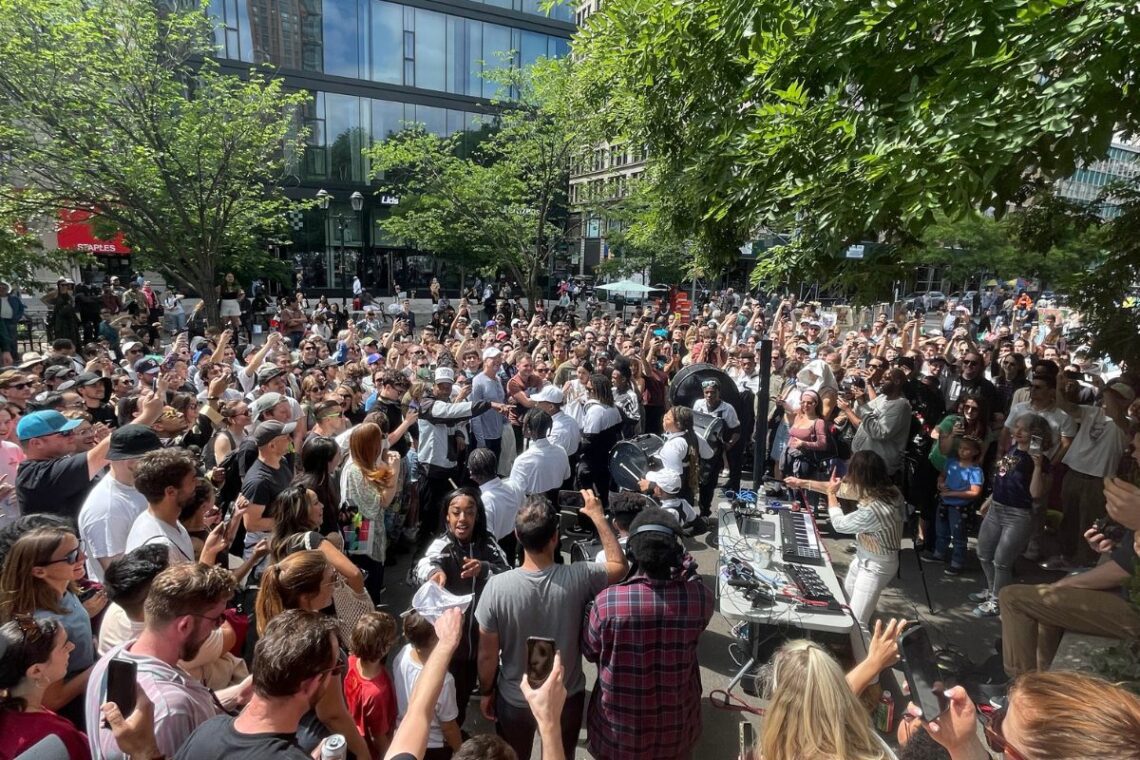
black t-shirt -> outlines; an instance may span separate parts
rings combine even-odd
[[[86,407],[85,411],[92,416],[92,423],[103,423],[111,428],[116,428],[119,426],[117,416],[114,410],[108,403],[104,402],[95,407]]]
[[[191,735],[176,754],[173,760],[199,760],[203,758],[224,758],[228,760],[311,760],[310,756],[301,750],[292,734],[259,733],[255,734],[241,734],[234,727],[234,716],[222,715],[213,718],[200,725]]]
[[[290,485],[293,475],[292,470],[283,459],[278,468],[271,468],[262,461],[258,459],[247,471],[242,483],[241,493],[252,503],[267,507],[264,516],[271,517],[269,508],[276,497]]]
[[[48,513],[62,516],[74,521],[92,485],[86,453],[81,453],[49,460],[26,460],[20,464],[16,477],[17,495],[23,514]]]

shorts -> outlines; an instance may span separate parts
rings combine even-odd
[[[241,309],[238,301],[233,299],[223,299],[220,303],[220,317],[224,318],[241,316]]]

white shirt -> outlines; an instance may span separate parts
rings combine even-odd
[[[560,409],[552,417],[552,428],[547,437],[551,442],[565,450],[568,456],[573,456],[580,448],[581,432],[578,422]]]
[[[127,538],[125,550],[128,552],[140,546],[151,543],[161,543],[168,546],[170,565],[175,565],[195,562],[194,551],[190,536],[180,522],[172,526],[160,520],[147,509],[135,519]]]
[[[109,472],[89,492],[80,510],[78,517],[79,534],[85,544],[87,575],[93,580],[104,583],[104,569],[98,560],[117,556],[125,553],[127,540],[135,521],[147,508],[147,501],[134,487],[118,482]]]
[[[15,484],[17,472],[19,465],[26,457],[21,447],[9,441],[0,441],[0,475],[8,475],[4,483]],[[22,515],[18,500],[14,493],[8,497],[0,501],[0,529],[14,522]]]
[[[558,488],[570,475],[568,456],[565,450],[551,442],[546,438],[531,441],[529,447],[515,458],[509,480],[526,495],[539,494]]]
[[[396,655],[392,666],[393,682],[398,711],[398,725],[407,713],[410,699],[416,683],[424,667],[416,662],[413,657],[411,644],[407,644]],[[435,705],[427,743],[427,748],[443,748],[445,744],[441,727],[441,723],[458,719],[458,714],[454,678],[450,673],[445,673],[443,686]]]
[[[1103,408],[1091,406],[1079,406],[1079,427],[1070,447],[1063,458],[1063,463],[1073,470],[1083,474],[1098,477],[1107,477],[1115,474],[1119,462],[1129,442],[1128,436],[1111,419],[1107,417]]]
[[[496,477],[480,486],[481,496],[487,519],[488,528],[496,540],[500,540],[511,533],[514,529],[515,519],[526,495],[513,481]]]
[[[715,416],[719,418],[724,422],[726,429],[734,429],[740,426],[739,418],[734,407],[722,399],[719,403],[715,410],[710,410],[707,401],[703,398],[695,401],[692,408],[694,412],[698,412]]]
[[[597,563],[604,564],[607,562],[606,557],[605,550],[603,549],[596,554],[594,560]],[[628,542],[629,536],[622,536],[618,538],[619,547],[624,551],[626,548]]]
[[[590,399],[582,406],[581,433],[590,435],[596,434],[622,423],[621,412],[615,407],[606,407],[595,399]]]
[[[1019,417],[1029,413],[1040,415],[1047,420],[1052,430],[1054,440],[1053,445],[1045,454],[1049,459],[1054,456],[1060,445],[1062,437],[1073,438],[1077,432],[1077,425],[1070,415],[1058,407],[1043,410],[1033,409],[1031,400],[1014,404],[1013,405],[1003,427],[1012,432]]]

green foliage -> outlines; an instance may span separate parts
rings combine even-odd
[[[571,60],[542,60],[525,70],[500,70],[492,77],[517,94],[517,99],[500,103],[496,128],[463,157],[455,138],[438,138],[419,129],[409,129],[368,150],[374,171],[385,173],[386,190],[398,192],[404,200],[390,219],[383,222],[386,231],[408,243],[446,256],[471,269],[487,268],[510,273],[531,300],[538,298],[538,276],[547,270],[554,252],[567,241],[566,194],[570,157],[583,138],[576,131],[575,95],[571,87]]]
[[[0,192],[19,212],[51,216],[59,209],[87,210],[123,232],[142,264],[201,291],[211,315],[216,315],[214,287],[218,273],[231,268],[251,268],[263,262],[260,241],[280,228],[287,202],[273,185],[284,176],[287,161],[299,155],[304,135],[296,126],[295,111],[307,96],[285,92],[280,81],[253,71],[245,78],[222,74],[213,60],[212,28],[203,10],[180,4],[178,8],[148,0],[0,0],[0,141],[9,159],[10,182]]]
[[[37,279],[37,273],[41,271],[64,271],[71,265],[85,258],[85,254],[44,250],[39,237],[30,230],[41,223],[40,219],[31,219],[16,212],[11,203],[0,197],[0,278],[14,287],[26,289],[43,287],[47,284]]]

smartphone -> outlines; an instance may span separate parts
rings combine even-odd
[[[1040,455],[1042,452],[1043,438],[1040,436],[1031,436],[1028,451],[1031,456],[1036,455]]]
[[[552,670],[556,648],[556,643],[553,639],[540,637],[527,637],[527,664],[526,677],[531,688],[539,688],[549,676]]]
[[[937,718],[949,705],[943,693],[944,689],[934,656],[934,652],[926,629],[920,624],[907,629],[898,639],[902,667],[910,690],[910,696],[920,707],[923,719],[929,722]]]
[[[739,753],[738,757],[745,760],[755,757],[755,751],[756,737],[754,728],[750,721],[744,720],[739,723]]]
[[[572,490],[559,490],[558,495],[558,508],[561,510],[579,510],[584,507],[584,499],[580,492]]]
[[[135,708],[137,695],[137,665],[134,661],[120,658],[112,658],[108,663],[106,674],[106,701],[115,703],[119,708],[124,718],[129,717]]]

